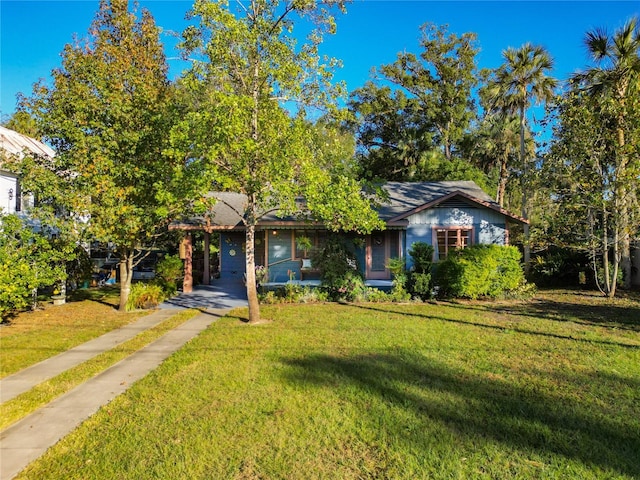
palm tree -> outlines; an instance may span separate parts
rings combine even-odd
[[[573,76],[572,80],[583,86],[590,94],[598,109],[607,116],[612,115],[617,147],[615,152],[617,175],[615,190],[619,220],[616,230],[622,237],[620,242],[621,266],[624,272],[625,288],[631,288],[630,227],[629,217],[630,201],[636,193],[624,180],[631,160],[626,151],[627,137],[629,129],[638,127],[627,122],[628,101],[631,95],[637,95],[640,81],[640,31],[637,18],[631,18],[625,25],[611,36],[604,29],[596,29],[587,33],[584,42],[588,53],[595,65],[586,71]]]
[[[525,115],[532,104],[538,104],[549,101],[553,96],[557,81],[546,74],[553,68],[553,60],[544,47],[526,43],[517,49],[509,48],[503,52],[504,63],[495,71],[487,89],[488,95],[491,100],[492,110],[497,110],[517,116],[519,120],[520,154],[520,162],[523,170],[522,181],[522,217],[528,220],[528,198],[526,185],[528,169],[525,135],[527,119]],[[525,268],[527,271],[530,261],[529,226],[525,224],[524,231],[525,236],[524,253]]]
[[[513,167],[518,156],[520,143],[519,138],[519,119],[514,116],[499,112],[486,115],[480,126],[475,143],[473,155],[479,157],[479,162],[486,172],[497,167],[498,173],[498,180],[496,202],[504,208],[506,190]],[[525,136],[527,154],[533,154],[535,150],[530,132],[527,128]]]

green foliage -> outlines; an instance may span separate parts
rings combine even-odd
[[[130,294],[126,306],[126,310],[129,311],[139,309],[146,309],[155,308],[167,298],[162,286],[155,283],[149,283],[139,282],[132,285]]]
[[[391,258],[388,262],[387,267],[393,276],[401,275],[405,270],[405,263],[404,259],[400,258]]]
[[[320,57],[318,48],[324,36],[335,31],[334,13],[345,10],[342,0],[325,3],[314,0],[299,2],[251,1],[241,13],[223,0],[196,0],[189,15],[197,21],[183,32],[182,48],[184,55],[195,60],[181,82],[186,108],[180,115],[181,121],[171,132],[172,154],[179,159],[189,158],[201,172],[200,188],[211,189],[210,179],[214,178],[220,189],[247,194],[248,202],[242,213],[247,233],[246,254],[247,290],[251,323],[260,320],[255,277],[255,227],[263,216],[276,210],[279,215],[300,214],[298,199],[304,197],[308,216],[327,225],[331,230],[354,230],[365,233],[381,225],[347,163],[354,150],[330,121],[322,121],[315,124],[307,118],[307,112],[316,108],[337,113],[336,100],[343,92],[343,86],[331,84],[333,72],[340,62]],[[297,32],[301,28],[306,28],[309,34],[303,41]],[[290,115],[290,105],[299,105],[298,115]]]
[[[467,298],[474,299],[480,297],[498,297],[518,288],[525,283],[524,276],[520,263],[521,255],[517,248],[512,246],[484,245],[475,245],[470,247],[452,252],[446,259],[438,264],[436,269],[435,282],[439,289],[438,294],[444,297]]]
[[[296,237],[295,242],[296,240],[296,250],[302,250],[306,256],[308,251],[313,247],[313,245],[310,238],[306,236],[299,236],[301,237]]]
[[[38,288],[50,286],[66,279],[65,264],[65,251],[57,248],[56,240],[43,233],[36,233],[16,215],[0,216],[0,320],[4,321],[16,312],[34,304],[33,296]]]
[[[41,140],[41,135],[39,134],[37,122],[35,120],[28,112],[20,110],[16,110],[5,123],[4,121],[2,126],[22,134],[37,139]]]
[[[285,287],[274,290],[270,290],[265,292],[260,295],[260,302],[264,304],[297,303],[311,303],[324,302],[328,300],[328,295],[325,289],[319,288],[303,287],[296,284],[287,284]]]
[[[170,215],[185,210],[194,197],[185,160],[162,155],[169,137],[168,130],[175,116],[170,108],[172,90],[167,76],[168,67],[159,38],[159,30],[149,12],[129,12],[129,2],[122,0],[101,1],[87,39],[64,46],[61,67],[52,71],[53,81],[35,85],[32,97],[23,99],[21,108],[35,118],[39,130],[57,153],[54,158],[43,162],[38,159],[25,158],[20,169],[26,191],[35,193],[43,205],[90,218],[84,228],[89,239],[115,243],[121,262],[121,309],[124,309],[133,269],[133,258],[137,249],[153,244],[166,230]]]
[[[624,272],[625,286],[629,289],[632,272],[630,253],[631,239],[640,228],[640,204],[638,200],[638,179],[640,175],[640,152],[637,147],[640,136],[640,29],[637,18],[632,18],[611,36],[604,29],[595,29],[585,34],[585,45],[593,66],[573,76],[566,92],[558,98],[554,107],[554,136],[550,151],[545,161],[545,177],[553,180],[552,187],[560,207],[557,214],[552,220],[552,226],[567,246],[589,250],[594,270],[607,271],[599,286],[606,296],[615,296],[617,282],[614,277],[618,264]],[[610,262],[614,268],[608,269]]]
[[[413,263],[412,271],[409,278],[409,290],[412,295],[423,300],[426,300],[432,297],[433,286],[432,283],[432,269],[434,250],[433,246],[425,242],[414,242],[408,250],[409,255],[412,257]]]
[[[475,74],[476,34],[467,33],[460,36],[449,34],[444,26],[425,24],[421,28],[421,54],[399,53],[394,63],[380,66],[376,73],[381,81],[368,83],[351,94],[349,107],[353,117],[350,124],[364,150],[360,159],[363,177],[370,179],[381,178],[388,180],[445,180],[472,179],[456,177],[460,170],[475,171],[473,167],[460,159],[458,152],[464,135],[476,113],[471,93],[477,82]],[[443,159],[435,166],[433,160],[437,152],[442,152]],[[481,178],[483,172],[475,172]],[[392,91],[389,84],[396,86]]]
[[[257,265],[255,271],[256,283],[257,285],[261,285],[268,282],[269,280],[269,272],[268,268],[262,265]]]
[[[426,300],[432,298],[433,294],[432,276],[431,273],[424,273],[412,272],[409,279],[410,285],[409,289],[412,295],[423,300]]]
[[[179,285],[182,280],[184,267],[183,262],[177,255],[166,255],[157,263],[155,271],[156,276],[155,279],[159,281],[166,293],[170,296],[175,294]]]
[[[77,286],[82,286],[83,283],[90,280],[94,269],[94,267],[89,254],[85,248],[80,245],[76,245],[73,254],[69,257],[67,257],[66,265],[67,283]]]
[[[555,249],[544,254],[534,257],[532,262],[530,274],[528,278],[538,286],[543,287],[559,287],[576,286],[580,284],[581,273],[586,284],[586,278],[585,274],[590,270],[589,261],[586,253],[568,249]]]
[[[408,250],[408,254],[412,257],[413,265],[413,271],[420,273],[431,273],[434,251],[434,247],[426,242],[414,242]]]
[[[346,300],[351,301],[362,295],[364,288],[364,282],[358,268],[357,259],[352,246],[340,235],[333,235],[328,238],[323,247],[314,253],[312,259],[313,265],[320,269],[322,285],[327,289],[330,298],[334,300]]]

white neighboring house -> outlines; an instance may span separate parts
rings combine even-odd
[[[9,156],[14,156],[21,157],[28,153],[47,158],[53,158],[55,154],[53,149],[41,142],[37,140],[4,127],[0,126],[0,214],[10,214],[24,212],[24,210],[33,205],[33,198],[30,196],[23,196],[21,193],[18,175],[6,169],[4,159]]]

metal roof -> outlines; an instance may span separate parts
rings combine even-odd
[[[35,139],[19,133],[13,130],[0,126],[0,149],[11,155],[22,156],[28,151],[33,154],[51,158],[55,156],[55,151],[51,148],[43,143]]]

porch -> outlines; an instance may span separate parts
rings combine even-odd
[[[303,287],[318,288],[321,286],[321,281],[316,279],[310,279],[306,280],[291,280],[280,282],[269,282],[261,284],[261,288],[266,291],[282,288],[289,284],[290,285],[295,285]],[[380,280],[370,279],[365,281],[365,286],[379,289],[385,291],[392,290],[393,284],[391,280]]]

